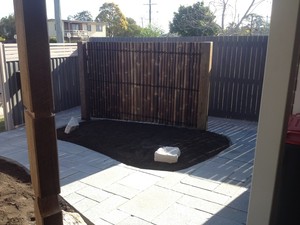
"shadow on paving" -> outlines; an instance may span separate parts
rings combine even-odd
[[[147,169],[171,171],[175,171],[187,168],[206,160],[214,156],[230,146],[230,140],[225,136],[211,132],[196,129],[175,127],[144,123],[129,122],[109,120],[94,120],[80,123],[79,128],[69,134],[64,133],[64,127],[57,129],[57,135],[58,139],[77,144],[88,148],[106,155],[122,163],[140,168]],[[154,160],[154,153],[158,148],[165,146],[179,147],[181,151],[181,155],[176,163],[172,164],[156,162]]]

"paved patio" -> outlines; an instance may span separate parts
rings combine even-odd
[[[251,183],[256,135],[257,123],[251,122],[209,117],[209,130],[218,133],[226,135],[231,139],[232,143],[230,147],[211,159],[184,170],[174,172],[158,171],[135,168],[118,162],[106,156],[83,147],[58,140],[58,149],[60,169],[61,195],[79,211],[95,224],[104,225],[114,224],[119,225],[181,225],[185,224],[196,225],[237,225],[246,224],[247,211],[249,198],[249,190]],[[24,126],[11,131],[0,133],[0,156],[12,159],[29,168],[26,136]],[[74,108],[57,114],[56,119],[57,128],[64,126],[72,116],[80,118],[80,108]]]

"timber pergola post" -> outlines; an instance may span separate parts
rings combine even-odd
[[[207,130],[208,116],[209,98],[209,94],[210,78],[212,66],[212,57],[213,43],[211,42],[204,42],[202,43],[201,44],[201,53],[200,74],[199,84],[198,103],[197,124],[197,129]]]
[[[14,0],[18,48],[21,76],[21,81],[23,102],[25,110],[25,120],[29,152],[30,170],[35,197],[35,209],[36,223],[39,225],[62,225],[62,212],[59,205],[58,196],[60,192],[57,145],[56,137],[55,118],[53,113],[53,101],[51,83],[50,55],[47,26],[46,4],[44,0]]]

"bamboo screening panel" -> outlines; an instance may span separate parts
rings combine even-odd
[[[149,38],[124,37],[104,38],[91,38],[91,42],[194,42],[213,41],[213,57],[212,62],[213,66],[211,71],[210,88],[209,115],[213,116],[257,121],[259,117],[261,95],[263,84],[264,70],[266,57],[268,38],[267,36],[215,36],[211,37],[203,36],[195,37],[171,37]]]
[[[158,43],[107,42],[103,43],[87,43],[88,61],[88,90],[90,98],[90,111],[92,117],[139,121],[170,125],[191,127],[206,128],[209,87],[209,74],[211,58],[211,43]]]

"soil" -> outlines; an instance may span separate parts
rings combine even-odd
[[[80,123],[78,128],[66,135],[64,127],[57,130],[57,135],[58,139],[74,143],[88,148],[106,155],[122,163],[140,168],[158,170],[175,171],[187,168],[210,158],[214,156],[230,146],[230,140],[225,136],[211,132],[197,129],[160,125],[155,124],[108,120],[104,120],[94,120]],[[157,149],[165,146],[178,147],[181,152],[178,162],[173,164],[158,162],[154,162],[154,154]]]
[[[6,159],[0,158],[0,225],[31,225],[35,224],[34,205],[34,195],[31,183],[31,179],[26,169],[19,165]],[[69,212],[78,212],[69,204],[61,197],[59,195],[59,202],[62,210]],[[92,224],[84,218],[83,218],[87,224]]]

